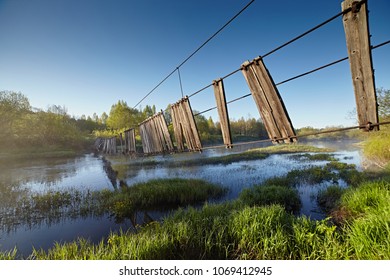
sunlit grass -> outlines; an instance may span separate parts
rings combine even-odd
[[[298,213],[301,207],[301,203],[299,195],[296,189],[291,188],[283,186],[271,185],[257,185],[252,188],[243,190],[238,198],[246,204],[252,206],[263,206],[267,205],[280,204],[285,208],[287,212]]]

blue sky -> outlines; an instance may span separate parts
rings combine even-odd
[[[127,0],[0,0],[0,90],[20,91],[28,97],[32,106],[44,109],[53,104],[67,107],[69,115],[76,116],[109,113],[111,105],[123,99],[132,107],[207,39],[249,2],[249,0],[179,0],[145,0],[141,1]],[[341,0],[314,1],[310,0],[278,1],[264,1],[256,0],[252,5],[185,64],[180,69],[184,94],[189,95],[208,85],[214,80],[238,69],[243,62],[264,54],[341,11]],[[295,128],[307,126],[322,127],[337,125],[354,125],[355,121],[348,118],[348,114],[355,106],[354,96],[348,60],[339,64],[313,74],[282,85],[278,87]],[[341,17],[300,40],[265,58],[264,61],[276,83],[336,60],[347,56],[343,26]],[[390,39],[390,0],[368,0],[371,43],[375,45]],[[164,109],[181,98],[178,75],[175,73],[145,100],[139,106],[156,105],[157,109]],[[390,44],[373,51],[376,86],[390,89]],[[251,117],[260,118],[252,97],[228,105],[230,118]],[[231,100],[250,92],[240,72],[224,80],[227,100]],[[194,110],[202,111],[215,106],[215,98],[211,87],[189,99]],[[203,115],[219,120],[215,110]]]

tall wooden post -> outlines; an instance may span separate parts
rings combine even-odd
[[[373,68],[372,63],[370,37],[368,25],[368,17],[366,0],[345,0],[342,4],[342,11],[344,12],[343,21],[350,64],[356,102],[359,125],[364,125],[366,126],[365,130],[379,130],[379,126],[371,126],[371,124],[378,123],[378,112],[376,95]]]
[[[262,58],[258,57],[251,62],[245,62],[242,66],[242,72],[250,89],[259,111],[270,139],[272,139],[273,143],[278,143],[283,142],[283,138],[285,143],[296,142],[297,138],[296,134],[286,109],[284,103],[274,82],[263,62]]]
[[[230,122],[228,114],[227,106],[224,87],[223,81],[224,80],[221,79],[213,81],[213,82],[215,98],[216,100],[219,117],[224,144],[226,145],[226,148],[232,148],[232,142],[230,126]]]

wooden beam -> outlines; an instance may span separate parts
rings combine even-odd
[[[226,146],[226,148],[232,148],[232,142],[230,126],[230,122],[228,113],[226,100],[224,86],[223,81],[224,80],[220,79],[218,80],[214,80],[213,83],[215,97],[217,105],[218,112],[221,128],[224,143]]]
[[[296,134],[282,99],[271,76],[265,66],[260,56],[251,62],[245,62],[242,66],[242,72],[246,80],[261,116],[270,139],[275,143],[283,142],[277,139],[284,138],[286,143],[295,142],[297,141]]]
[[[370,124],[379,123],[376,92],[375,88],[374,73],[372,63],[370,37],[368,25],[368,17],[366,1],[358,0],[345,0],[342,4],[343,18],[343,22],[346,38],[347,47],[355,95],[359,125],[367,125],[366,130],[379,130],[379,126],[370,126]]]

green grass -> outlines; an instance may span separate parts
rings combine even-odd
[[[284,153],[309,153],[313,152],[314,153],[334,152],[334,150],[333,149],[325,148],[320,148],[308,145],[300,144],[278,144],[280,145],[275,145],[267,147],[261,148],[252,149],[247,152],[249,152],[254,151],[273,154],[275,153],[279,154]]]
[[[175,209],[182,206],[192,205],[205,202],[209,199],[213,199],[221,197],[226,193],[226,189],[220,187],[210,183],[201,180],[191,179],[165,179],[163,180],[152,180],[145,183],[140,183],[130,187],[126,187],[122,188],[118,191],[110,193],[105,200],[106,207],[119,218],[128,217],[136,211],[155,210],[164,210]]]
[[[17,250],[15,249],[12,250],[3,252],[0,251],[0,260],[13,260],[15,259],[17,254]]]
[[[263,206],[267,205],[280,204],[285,208],[287,212],[298,213],[301,207],[301,203],[299,195],[296,189],[291,188],[283,186],[271,185],[257,185],[252,188],[243,190],[238,198],[246,204],[250,206]]]
[[[345,217],[345,227],[346,241],[352,249],[352,255],[359,259],[390,259],[390,182],[386,181],[377,181],[379,182],[364,183],[356,189],[349,189],[341,199],[341,208],[349,215]]]
[[[390,128],[387,126],[382,126],[380,131],[372,133],[364,143],[363,146],[363,151],[365,156],[375,161],[381,166],[385,166],[390,160]]]
[[[340,187],[341,186],[333,185],[324,190],[320,191],[317,195],[317,202],[320,207],[325,213],[329,213],[338,206],[340,201],[341,197],[345,191],[345,189]]]

